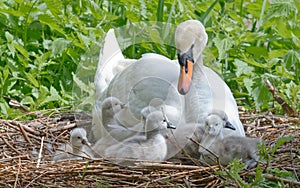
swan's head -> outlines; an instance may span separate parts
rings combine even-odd
[[[217,111],[214,111],[208,115],[205,121],[205,133],[211,135],[216,136],[220,134],[223,128],[227,128],[230,129],[235,130],[235,129],[232,124],[228,121],[228,118],[225,112],[223,111],[215,110]]]
[[[178,59],[180,66],[180,75],[178,83],[178,89],[179,93],[183,95],[187,93],[190,87],[192,76],[194,63],[200,61],[202,52],[206,45],[208,37],[204,27],[200,21],[194,20],[190,20],[183,22],[177,26],[175,34],[175,42],[177,50],[178,55]]]
[[[103,99],[102,106],[102,114],[106,116],[113,116],[124,108],[125,104],[121,102],[118,98],[114,97],[107,97],[104,101]]]
[[[70,136],[70,142],[72,146],[79,147],[79,148],[83,146],[83,145],[87,145],[89,146],[91,145],[88,140],[87,138],[87,134],[85,130],[86,129],[80,128],[76,128],[72,130]]]

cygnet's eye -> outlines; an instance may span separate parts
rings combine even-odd
[[[215,126],[218,126],[218,123],[216,123]]]
[[[81,137],[79,136],[76,138],[81,139]]]

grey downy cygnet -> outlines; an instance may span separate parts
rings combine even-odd
[[[218,156],[219,160],[222,165],[227,165],[235,159],[240,159],[246,164],[245,168],[250,168],[254,167],[257,163],[258,159],[257,152],[257,145],[261,143],[261,139],[255,138],[251,138],[236,136],[229,136],[224,138],[222,129],[227,128],[232,128],[232,125],[227,121],[227,117],[225,112],[221,111],[217,112],[216,111],[208,115],[205,122],[205,132],[203,136],[203,140],[201,141],[201,145],[205,147]],[[217,164],[216,158],[209,152],[203,148],[199,148],[199,153],[200,151],[201,156],[200,160],[204,160],[207,164],[213,165]]]
[[[151,113],[146,117],[145,130],[145,135],[135,135],[121,142],[110,147],[105,150],[105,156],[115,158],[128,158],[142,160],[156,160],[161,161],[165,159],[167,152],[167,146],[165,136],[167,128],[175,128],[167,126],[170,125],[164,119],[163,115],[161,111],[156,111]]]
[[[167,139],[168,150],[167,159],[171,158],[176,159],[182,159],[191,157],[194,158],[199,159],[200,155],[198,142],[199,143],[204,142],[208,142],[212,139],[207,138],[204,135],[205,129],[205,125],[201,123],[190,123],[188,124],[182,125],[177,127],[175,131],[169,132]],[[215,114],[224,121],[221,123],[225,122],[224,127],[230,129],[234,132],[235,129],[228,120],[227,114],[222,111],[218,110],[214,110],[209,114]],[[212,117],[213,121],[214,117]],[[214,130],[214,128],[211,129]]]
[[[96,142],[92,147],[95,153],[99,156],[104,156],[104,150],[108,147],[121,141],[137,133],[123,126],[118,120],[116,116],[119,113],[126,108],[125,104],[121,102],[118,98],[114,97],[108,97],[103,100],[101,108],[102,116],[102,123],[103,127],[102,131],[105,131],[105,134],[101,134],[104,135],[98,140]]]
[[[195,123],[193,124],[191,123],[183,125],[179,126],[174,130],[172,130],[168,131],[167,138],[167,143],[168,151],[166,159],[183,159],[191,157],[197,159],[199,159],[200,155],[198,149],[199,151],[199,145],[193,141],[200,143],[204,133],[204,125]]]
[[[70,144],[65,144],[59,147],[58,151],[55,154],[53,158],[54,163],[55,162],[59,160],[68,159],[74,159],[74,158],[78,159],[82,157],[92,158],[93,157],[93,153],[90,148],[90,143],[88,142],[86,130],[82,128],[76,128],[72,130],[70,134]]]

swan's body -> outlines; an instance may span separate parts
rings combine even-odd
[[[213,71],[209,68],[204,66],[202,60],[202,52],[206,45],[208,38],[203,25],[199,21],[193,20],[189,20],[180,24],[177,28],[175,34],[175,41],[178,54],[178,59],[180,66],[180,76],[178,84],[178,91],[185,96],[185,117],[187,122],[192,123],[196,122],[203,123],[208,114],[214,109],[218,109],[227,112],[229,122],[231,122],[236,129],[236,131],[226,131],[225,136],[232,135],[236,135],[245,136],[243,126],[239,119],[238,110],[237,105],[229,88],[223,80]]]
[[[245,136],[244,130],[239,118],[237,106],[233,96],[229,88],[223,80],[213,71],[209,68],[203,65],[202,58],[202,52],[205,47],[207,40],[207,35],[204,27],[199,21],[193,20],[189,20],[182,23],[177,27],[175,35],[175,41],[178,52],[178,61],[180,65],[163,56],[156,54],[146,54],[140,59],[131,64],[113,78],[106,90],[102,93],[102,97],[97,96],[95,100],[101,100],[108,96],[114,96],[118,98],[122,101],[129,104],[127,115],[121,117],[127,117],[124,121],[120,117],[120,121],[127,127],[137,126],[140,122],[141,110],[149,105],[154,101],[158,102],[157,106],[163,105],[168,106],[174,109],[173,116],[169,119],[177,126],[184,123],[203,123],[208,114],[214,109],[224,110],[228,115],[229,120],[234,126],[237,131],[226,131],[225,136],[234,135]],[[101,137],[101,121],[93,117],[94,128],[100,130],[94,133],[95,138]]]
[[[106,149],[105,154],[106,157],[121,158],[128,158],[142,160],[158,160],[160,161],[165,159],[167,152],[167,146],[166,141],[164,135],[166,131],[167,127],[166,122],[163,121],[163,116],[160,111],[156,111],[149,114],[146,119],[146,126],[145,124],[146,130],[145,135],[136,135],[129,138]]]
[[[67,159],[75,158],[77,159],[81,157],[85,157],[89,158],[93,157],[93,153],[91,149],[89,148],[90,144],[87,139],[87,137],[85,129],[81,128],[76,128],[72,130],[70,136],[70,144],[65,144],[59,148],[60,149],[56,152],[54,158],[53,156],[53,161],[55,161],[55,162],[60,160]]]
[[[178,76],[178,65],[166,57],[156,54],[146,54],[141,58],[129,66],[123,71],[114,77],[107,89],[103,94],[103,99],[107,96],[113,96],[118,98],[127,104],[128,108],[119,115],[117,117],[119,122],[130,129],[134,127],[143,126],[141,120],[142,115],[141,110],[150,105],[158,108],[161,106],[168,106],[173,109],[172,113],[177,114],[170,116],[170,120],[175,123],[181,121],[181,112],[183,109],[183,98],[177,91],[176,87]],[[102,133],[103,126],[101,122],[102,121],[99,116],[94,115],[93,117],[94,125],[93,132],[95,140],[96,140],[103,136]],[[103,100],[101,97],[100,101]]]
[[[249,138],[238,136],[228,136],[224,138],[224,133],[223,129],[228,125],[226,121],[226,114],[219,111],[220,112],[209,114],[205,123],[205,130],[202,141],[201,140],[201,145],[208,149],[219,157],[220,164],[227,165],[235,159],[242,159],[242,161],[246,163],[246,167],[250,167],[250,168],[255,166],[258,159],[257,152],[257,144],[261,143],[261,140],[256,138]],[[216,158],[209,152],[205,148],[200,148],[198,152],[202,155],[200,159],[211,165],[217,164]]]

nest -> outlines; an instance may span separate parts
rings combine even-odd
[[[0,156],[0,187],[103,187],[170,187],[174,186],[179,187],[208,187],[241,186],[239,182],[231,178],[230,173],[226,167],[219,165],[205,167],[192,162],[186,163],[147,161],[134,161],[137,166],[123,166],[109,159],[102,158],[98,159],[67,160],[58,162],[53,164],[51,160],[55,151],[60,144],[68,142],[69,138],[69,131],[76,126],[82,126],[82,122],[75,122],[74,115],[71,114],[63,116],[59,113],[48,116],[43,116],[31,121],[23,122],[12,120],[0,120],[0,133],[1,137],[0,142],[1,151]],[[270,163],[260,163],[261,169],[278,169],[282,171],[291,172],[296,179],[291,179],[279,177],[269,173],[264,173],[264,178],[282,182],[291,186],[299,186],[300,169],[299,144],[300,146],[299,118],[287,117],[268,114],[246,114],[242,113],[241,118],[244,125],[247,136],[261,138],[265,141],[267,148],[274,148],[278,139],[285,137],[292,137],[269,155],[273,158]],[[251,177],[255,178],[256,172],[255,168],[248,170],[243,170],[239,172],[240,177],[245,181],[251,181]],[[228,176],[221,175],[220,171],[224,172],[228,172]],[[86,125],[90,124],[88,117]]]

